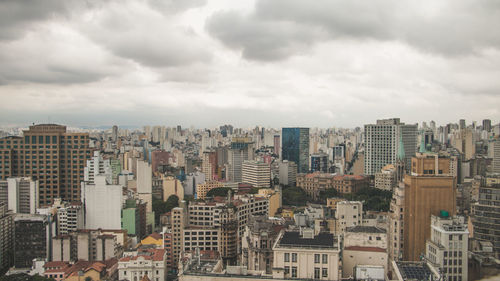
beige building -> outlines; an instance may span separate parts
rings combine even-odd
[[[446,280],[457,280],[468,281],[468,231],[463,217],[451,217],[446,213],[442,213],[441,216],[431,216],[431,234],[429,239],[426,244],[426,256],[428,261],[436,268],[441,269]]]
[[[452,143],[453,147],[454,147],[464,154],[465,160],[467,160],[471,159],[475,155],[476,141],[476,136],[474,130],[469,128],[465,128],[467,129],[462,129],[454,133]]]
[[[370,226],[356,226],[354,227],[348,227],[344,235],[343,251],[342,274],[343,278],[353,277],[356,264],[357,265],[362,265],[383,266],[386,274],[388,268],[387,237],[386,229]]]
[[[356,192],[361,189],[369,187],[369,180],[367,177],[361,176],[346,175],[338,176],[334,174],[330,174],[315,172],[316,173],[305,174],[301,174],[297,175],[297,186],[304,190],[307,194],[315,200],[319,199],[320,191],[323,191],[327,189],[334,189],[338,192],[342,194],[348,194]]]
[[[412,158],[412,162],[411,175],[406,175],[404,181],[405,186],[404,205],[404,245],[403,254],[404,260],[413,261],[419,260],[420,255],[425,252],[425,241],[430,238],[430,219],[431,215],[438,215],[441,210],[445,210],[454,216],[456,212],[456,178],[449,174],[450,164],[450,158],[436,156],[435,154],[424,154],[418,153],[416,157]]]
[[[340,251],[338,242],[334,235],[329,233],[322,233],[315,235],[313,229],[308,229],[300,231],[282,231],[276,241],[273,247],[274,262],[273,263],[273,278],[282,279],[297,278],[323,280],[340,280],[339,267],[339,255]]]
[[[271,183],[271,175],[270,164],[263,162],[252,160],[245,160],[242,165],[242,182],[250,184],[254,187],[261,188],[269,188]]]
[[[181,181],[171,176],[166,176],[162,175],[163,185],[163,197],[166,202],[171,195],[175,195],[180,199],[178,200],[183,200],[184,198],[184,189],[182,184]]]
[[[396,185],[397,183],[396,175],[397,173],[396,168],[393,164],[389,164],[385,166],[384,166],[381,171],[375,174],[375,188],[383,190],[392,191]]]
[[[178,264],[180,254],[183,249],[183,236],[184,230],[187,225],[188,221],[188,215],[187,211],[185,207],[185,201],[180,201],[180,207],[173,208],[171,211],[172,233],[172,264]]]
[[[222,187],[226,186],[225,185],[223,182],[215,181],[208,181],[202,184],[198,184],[196,187],[196,199],[200,199],[204,200],[206,198],[206,194],[212,189]]]
[[[358,201],[342,201],[337,203],[337,207],[336,209],[335,216],[338,225],[337,229],[341,234],[345,231],[347,227],[351,227],[361,225],[362,221],[363,208],[363,204]]]
[[[269,215],[270,217],[274,217],[278,211],[282,206],[282,194],[281,190],[279,186],[277,186],[276,189],[265,188],[263,189],[259,189],[258,194],[255,196],[260,197],[268,198],[269,202]]]
[[[389,259],[397,261],[402,259],[403,255],[404,239],[404,200],[405,190],[404,183],[400,183],[394,190],[390,205],[389,222],[389,233],[388,237],[389,243],[388,247]]]
[[[127,255],[121,258],[118,262],[118,280],[137,281],[145,280],[156,281],[162,281],[166,280],[167,274],[167,258],[165,249],[148,249],[146,250],[141,250],[131,255]],[[144,276],[148,276],[146,280]]]

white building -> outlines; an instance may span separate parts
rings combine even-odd
[[[337,202],[336,206],[336,210],[335,217],[339,226],[337,228],[340,234],[345,231],[347,227],[357,226],[362,224],[362,220],[363,206],[361,202],[357,201],[340,201],[342,202]]]
[[[120,259],[118,263],[118,280],[138,281],[143,280],[143,276],[147,276],[150,281],[162,281],[166,280],[167,266],[167,254],[165,249],[148,249],[146,250],[140,250],[131,254],[125,253],[123,258]]]
[[[405,154],[405,159],[406,167],[411,167],[411,158],[416,154],[417,130],[417,125],[406,125],[400,122],[400,118],[391,118],[393,119],[377,120],[377,124],[369,124],[365,125],[365,138],[364,173],[367,175],[374,175],[380,171],[386,164],[396,164],[398,151],[400,144],[400,140],[402,140]]]
[[[385,274],[388,268],[387,237],[386,229],[370,226],[356,226],[354,227],[348,227],[344,235],[343,251],[342,274],[344,278],[354,277],[356,265],[382,266]]]
[[[106,177],[100,175],[95,178],[95,184],[89,184],[82,181],[82,203],[85,211],[84,220],[85,228],[90,229],[121,229],[121,210],[123,202],[123,190],[121,185],[110,185],[106,183]]]
[[[383,167],[381,171],[375,174],[375,188],[383,190],[392,191],[396,185],[397,184],[396,173],[396,168],[393,164],[389,164]]]
[[[297,169],[297,165],[293,161],[283,160],[283,161],[279,163],[279,180],[280,184],[292,186],[296,186]]]
[[[99,151],[94,151],[94,156],[89,160],[87,160],[87,164],[84,170],[84,181],[90,184],[94,184],[95,177],[98,175],[106,175],[106,181],[111,184],[112,182],[112,171],[110,161],[109,159],[104,160]]]
[[[36,210],[39,206],[39,181],[34,181],[28,177],[22,177],[18,178],[9,178],[6,180],[0,180],[0,202],[4,202],[8,204],[8,209],[16,213],[35,214]]]
[[[464,223],[464,218],[459,216],[451,217],[445,215],[440,217],[436,216],[431,216],[431,237],[426,244],[426,257],[433,267],[439,269],[446,280],[454,280],[467,281],[468,275],[468,232],[467,227]]]
[[[74,202],[65,205],[57,210],[58,232],[61,235],[76,231],[78,229],[84,229],[84,216],[82,206],[80,202]]]
[[[338,242],[334,235],[329,233],[320,233],[314,236],[314,230],[308,229],[301,232],[297,231],[283,231],[278,237],[273,247],[273,254],[274,258],[273,265],[273,278],[278,279],[300,278],[305,279],[328,280],[339,280],[341,276],[339,276],[339,251]]]
[[[261,188],[266,188],[270,187],[271,176],[270,165],[264,162],[257,161],[251,160],[245,160],[242,165],[242,182],[250,184],[254,187]]]
[[[146,212],[152,212],[152,168],[150,164],[145,161],[141,160],[137,160],[137,195],[142,201],[147,203]]]

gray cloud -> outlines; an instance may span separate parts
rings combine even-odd
[[[261,60],[277,60],[286,58],[304,49],[296,46],[308,46],[321,41],[341,38],[350,39],[371,39],[387,41],[400,41],[424,51],[444,55],[461,55],[475,53],[486,48],[498,48],[500,44],[500,33],[495,30],[500,24],[500,5],[498,1],[491,0],[479,1],[466,0],[432,1],[415,2],[392,0],[376,0],[372,1],[356,0],[347,1],[331,0],[304,1],[298,0],[276,0],[272,1],[258,0],[254,12],[246,16],[236,12],[224,12],[216,14],[209,19],[207,26],[209,33],[231,48],[243,50],[243,55],[247,58]],[[329,36],[316,36],[320,33]]]
[[[26,29],[35,23],[49,19],[60,13],[64,13],[66,10],[65,2],[58,0],[46,0],[42,1],[36,0],[2,0],[0,3],[0,40],[12,40],[24,36]]]

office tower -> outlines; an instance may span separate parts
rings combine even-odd
[[[50,206],[53,202],[53,198],[61,198],[66,201],[80,201],[80,182],[84,177],[84,172],[85,160],[90,159],[89,138],[88,133],[70,133],[66,131],[66,126],[51,124],[42,124],[30,126],[28,130],[23,131],[23,138],[11,137],[0,139],[0,149],[9,156],[9,161],[4,161],[2,167],[2,179],[13,176],[20,177],[29,177],[39,181],[40,197],[40,206]]]
[[[488,132],[491,132],[492,127],[491,124],[491,120],[489,119],[484,119],[482,122],[483,131],[484,130]]]
[[[82,200],[84,211],[84,220],[85,228],[90,229],[121,229],[121,213],[123,193],[123,188],[119,185],[111,185],[107,184],[105,176],[98,175],[95,179],[95,184],[89,184],[85,182],[82,182]]]
[[[329,164],[328,158],[328,154],[320,152],[320,153],[313,154],[310,156],[311,162],[311,172],[318,172],[327,173],[328,171],[328,162]]]
[[[14,228],[13,215],[8,209],[7,203],[4,202],[0,202],[0,275],[4,273],[13,263],[14,251]]]
[[[81,202],[73,202],[71,203],[66,203],[61,207],[57,209],[57,213],[58,233],[60,235],[64,235],[84,228],[84,214]]]
[[[466,120],[464,119],[460,119],[459,122],[459,129],[461,130],[466,128]]]
[[[6,180],[0,180],[0,202],[4,202],[8,205],[8,209],[12,210],[15,213],[35,214],[38,207],[39,201],[39,188],[38,181],[34,181],[30,178],[10,178]]]
[[[118,137],[118,126],[114,125],[112,128],[112,141],[115,142],[117,141]]]
[[[430,219],[431,215],[439,215],[441,210],[448,211],[451,215],[455,215],[456,211],[456,178],[450,174],[450,158],[433,154],[426,154],[420,153],[412,158],[411,175],[405,175],[404,182],[405,186],[404,221],[404,260],[413,261],[419,260],[420,255],[425,252],[425,242],[430,236]]]
[[[455,132],[453,136],[453,140],[452,145],[462,153],[464,154],[465,161],[470,159],[473,158],[476,152],[475,150],[476,148],[476,141],[475,130],[474,130],[470,128],[466,128],[468,129],[463,129]]]
[[[309,128],[282,128],[282,159],[292,161],[297,164],[298,173],[305,173],[309,172]]]
[[[250,184],[254,187],[259,188],[269,188],[271,183],[271,174],[270,165],[267,163],[258,161],[250,160],[245,160],[242,165],[242,182]]]
[[[491,169],[492,173],[500,173],[500,138],[497,137],[497,138],[489,142],[489,148],[488,146],[489,154],[489,155],[492,159]]]
[[[279,180],[280,184],[291,186],[295,186],[296,185],[297,173],[297,166],[294,162],[286,160],[283,160],[283,161],[279,163]]]
[[[94,151],[92,158],[86,161],[86,166],[84,169],[84,181],[90,184],[94,184],[94,180],[97,175],[105,175],[107,183],[112,184],[113,173],[112,172],[110,161],[109,159],[103,159],[99,151]]]
[[[51,217],[43,215],[21,214],[17,214],[14,218],[14,223],[15,227],[14,234],[14,266],[17,268],[31,268],[33,259],[38,258],[46,259],[50,260],[51,258],[50,254],[52,231],[52,222],[50,221]]]
[[[242,182],[242,167],[243,161],[248,160],[254,160],[254,150],[253,143],[251,138],[233,138],[231,143],[231,147],[228,154],[228,170],[226,171],[228,175],[227,180],[233,182]]]
[[[443,211],[439,216],[431,215],[431,227],[430,238],[426,244],[426,258],[435,268],[439,269],[445,280],[457,280],[468,281],[468,232],[466,224],[464,222],[464,217],[455,216],[451,218],[448,213]]]
[[[500,206],[498,203],[500,200],[500,177],[498,176],[488,176],[484,179],[483,179],[479,188],[478,202],[472,205],[472,221],[474,238],[480,241],[492,242],[496,258],[500,258],[500,236],[498,220],[500,217]]]
[[[217,158],[217,154],[216,150],[208,150],[203,152],[202,161],[202,173],[205,174],[205,178],[208,180],[213,180],[218,178],[217,173],[218,162]]]
[[[408,125],[401,123],[399,118],[391,118],[393,119],[377,120],[377,124],[371,124],[365,125],[365,143],[364,166],[364,174],[369,175],[374,175],[380,171],[386,164],[396,164],[399,144],[401,139],[404,146],[405,158],[406,167],[410,167],[411,157],[415,155],[416,151],[417,133],[417,125]]]
[[[273,141],[274,145],[274,152],[280,159],[281,153],[281,148],[280,143],[281,145],[280,135],[274,135]]]

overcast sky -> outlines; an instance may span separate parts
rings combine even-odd
[[[154,0],[146,1],[108,0],[1,0],[0,8],[0,125],[24,125],[49,121],[69,125],[175,125],[209,127],[230,123],[236,126],[268,126],[353,127],[375,122],[376,118],[397,117],[408,123],[435,120],[439,125],[465,118],[469,122],[489,118],[496,124],[500,118],[500,0],[403,1],[399,0],[301,0],[208,0]]]

